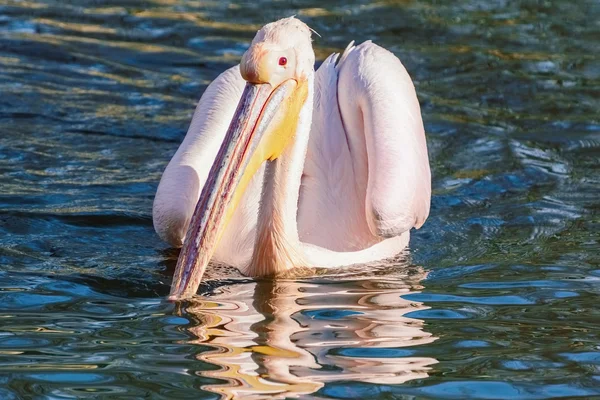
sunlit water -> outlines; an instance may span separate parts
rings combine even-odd
[[[600,259],[599,255],[600,123],[600,7],[598,1],[356,1],[325,4],[316,1],[232,3],[173,0],[137,1],[0,1],[0,399],[133,398],[221,398],[447,398],[522,399],[600,397]],[[238,276],[204,285],[201,297],[179,306],[164,301],[177,255],[156,237],[151,223],[151,205],[160,174],[185,134],[195,103],[206,86],[217,74],[237,61],[263,23],[295,13],[322,35],[313,41],[319,60],[353,40],[373,39],[399,56],[415,80],[428,136],[434,188],[431,215],[424,227],[413,234],[410,249],[397,263],[294,281],[249,280]]]

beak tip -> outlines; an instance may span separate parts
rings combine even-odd
[[[167,297],[168,302],[176,302],[181,301],[188,300],[192,298],[196,295],[197,289],[193,290],[189,287],[182,288],[178,286],[177,288],[173,288]]]
[[[172,292],[168,295],[167,300],[171,302],[176,302],[182,300],[184,300],[192,296],[186,296],[186,294],[184,293],[174,293]]]

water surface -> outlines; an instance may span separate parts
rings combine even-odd
[[[600,398],[599,226],[600,149],[600,7],[598,1],[409,1],[291,2],[110,1],[0,0],[0,399],[220,398],[396,398],[485,399]],[[161,172],[183,138],[199,95],[220,72],[235,64],[262,23],[295,14],[322,35],[313,41],[319,62],[351,41],[373,40],[398,55],[415,81],[426,127],[433,177],[432,215],[422,229],[413,233],[409,253],[386,265],[299,280],[254,280],[236,277],[202,286],[204,296],[178,306],[165,301],[177,254],[158,239],[152,228],[151,205]]]

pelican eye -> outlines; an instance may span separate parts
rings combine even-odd
[[[285,66],[287,63],[287,58],[285,57],[281,57],[280,59],[279,57],[279,62],[278,62],[280,66]]]

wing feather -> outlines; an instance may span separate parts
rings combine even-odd
[[[357,149],[355,162],[367,171],[367,184],[365,208],[367,222],[372,233],[382,237],[397,236],[413,227],[419,228],[429,216],[431,189],[430,170],[423,123],[419,104],[413,82],[399,59],[390,52],[369,41],[355,47],[348,48],[342,56],[339,63],[338,98],[340,108],[351,149]],[[366,147],[366,166],[363,154],[357,150],[362,146]]]

